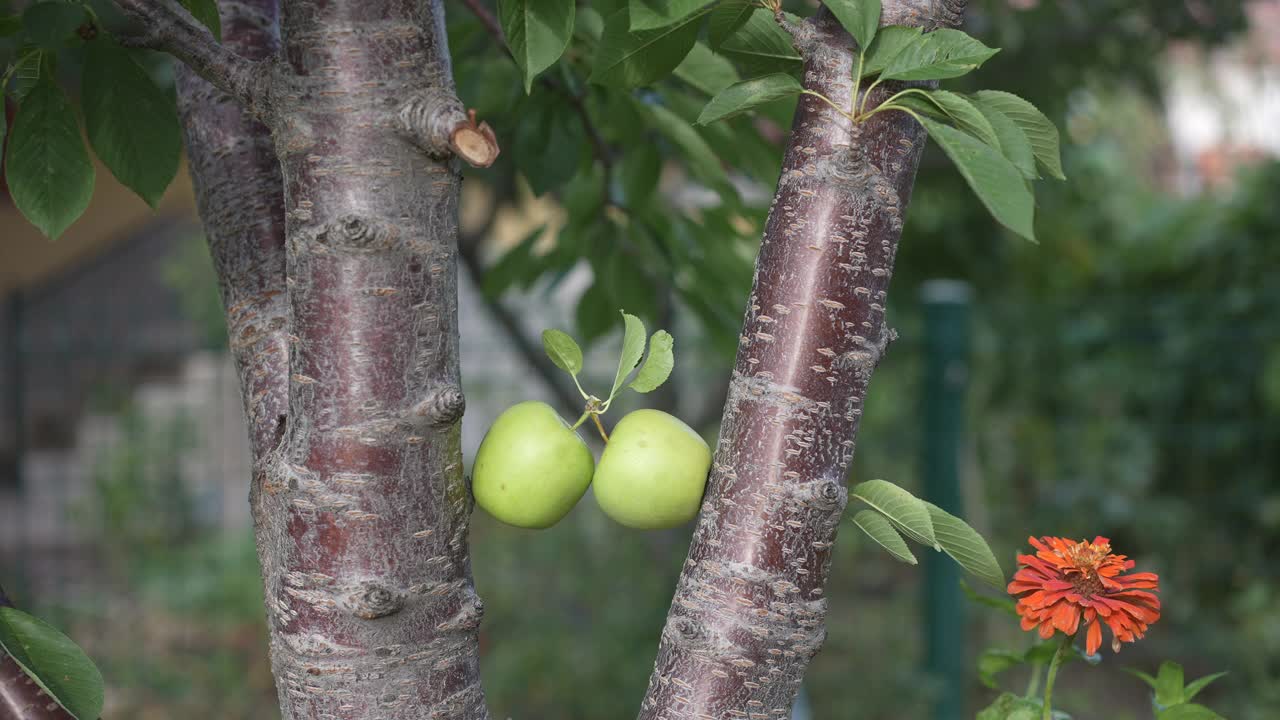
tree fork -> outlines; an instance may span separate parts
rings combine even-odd
[[[708,490],[663,632],[655,666],[639,715],[641,720],[675,720],[679,718],[787,718],[809,663],[825,639],[825,586],[836,532],[847,500],[845,482],[870,377],[893,335],[884,318],[886,295],[906,207],[926,137],[923,127],[901,113],[882,113],[855,127],[819,98],[806,95],[800,98],[760,251]],[[856,55],[853,41],[824,7],[812,18],[790,29],[805,60],[804,86],[848,108]],[[960,23],[966,0],[884,0],[883,24],[920,25],[927,29]],[[881,103],[895,88],[882,86],[869,101]]]

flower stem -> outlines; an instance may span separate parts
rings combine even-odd
[[[1042,669],[1043,663],[1039,662],[1034,662],[1031,666],[1031,673],[1026,692],[1024,697],[1033,698],[1038,694],[1042,676]]]
[[[1072,641],[1072,636],[1064,634],[1049,666],[1045,682],[1044,700],[1042,720],[1052,720],[1051,700],[1057,672],[1066,655]]]

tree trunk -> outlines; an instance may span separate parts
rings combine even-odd
[[[487,719],[479,682],[478,635],[481,607],[471,580],[467,542],[471,497],[463,475],[459,422],[464,406],[459,374],[455,255],[459,177],[451,152],[484,166],[498,151],[489,128],[467,117],[454,95],[440,0],[284,0],[280,16],[284,47],[278,55],[274,0],[221,2],[225,48],[210,44],[187,15],[153,3],[124,0],[119,4],[146,23],[152,45],[168,50],[195,69],[181,71],[179,83],[191,165],[226,307],[231,344],[240,374],[256,467],[251,499],[269,618],[272,664],[285,720],[425,718]],[[222,91],[227,91],[253,113],[239,110]]]
[[[639,717],[643,720],[687,718],[788,718],[806,669],[825,638],[825,586],[836,532],[847,500],[845,481],[870,377],[893,335],[885,321],[886,295],[906,207],[926,137],[922,127],[902,113],[882,113],[856,128],[816,97],[802,95],[784,156],[783,170],[766,225],[707,494],[663,632],[655,666]],[[856,57],[852,40],[825,9],[792,30],[805,61],[804,85],[849,108]],[[954,25],[960,21],[966,0],[885,2],[883,24]],[[890,83],[871,100],[878,103],[897,89]]]

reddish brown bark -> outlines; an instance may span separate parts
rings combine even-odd
[[[804,96],[799,104],[757,264],[707,496],[670,611],[640,719],[787,718],[808,664],[825,640],[826,583],[836,531],[847,500],[845,479],[870,378],[893,334],[884,320],[887,291],[906,206],[925,139],[922,127],[901,113],[881,113],[856,128],[816,97]],[[792,31],[806,60],[804,85],[844,107],[851,106],[854,42],[825,10]],[[885,1],[885,24],[935,25],[959,20],[965,0],[936,3],[898,3]],[[887,86],[872,98],[873,105],[895,90]],[[934,8],[940,15],[923,14],[920,8]]]

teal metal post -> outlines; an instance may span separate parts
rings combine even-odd
[[[966,283],[949,280],[928,281],[921,288],[924,322],[924,350],[922,464],[924,498],[949,512],[963,516],[962,497],[959,479],[964,431],[965,393],[968,380],[968,357],[970,289]],[[925,576],[923,603],[926,669],[938,691],[933,720],[961,720],[965,717],[967,680],[964,600],[959,585],[961,574],[956,564],[943,554],[925,550],[922,559]]]

